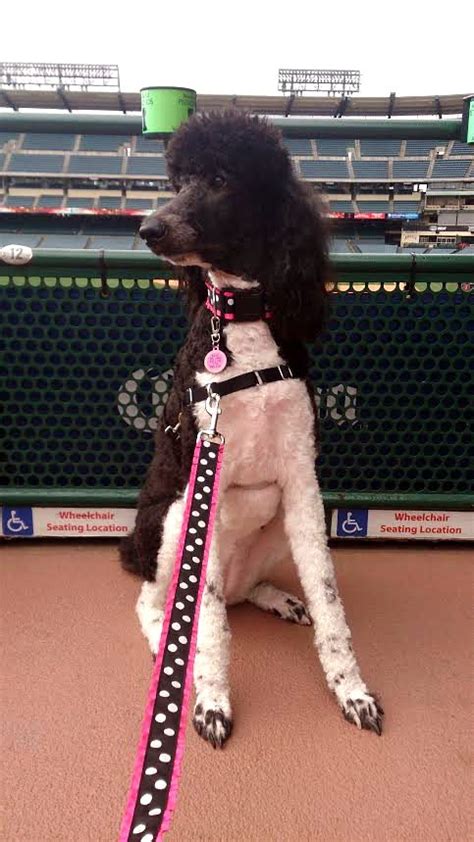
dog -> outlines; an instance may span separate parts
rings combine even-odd
[[[124,539],[121,549],[122,566],[145,579],[136,608],[141,626],[152,652],[157,653],[167,592],[176,555],[185,506],[185,497],[197,432],[210,426],[203,399],[188,407],[184,399],[186,391],[255,371],[262,373],[255,386],[221,397],[219,428],[226,441],[217,514],[200,617],[194,675],[196,694],[193,722],[198,733],[214,747],[222,747],[233,729],[228,677],[230,633],[225,606],[247,601],[288,621],[315,627],[314,641],[330,690],[334,693],[347,721],[381,735],[383,710],[361,677],[338,590],[326,535],[324,510],[315,468],[318,445],[317,413],[312,388],[307,378],[308,358],[305,342],[313,342],[322,332],[327,306],[326,284],[329,271],[325,225],[317,196],[297,178],[279,132],[266,120],[234,111],[193,115],[173,136],[166,152],[169,177],[176,196],[142,223],[140,233],[152,252],[184,271],[190,318],[190,331],[176,361],[172,388],[156,435],[156,449],[139,497],[135,531]],[[291,554],[308,604],[276,588],[267,580],[272,568]],[[240,304],[245,320],[215,319],[215,302],[230,298]],[[207,371],[204,360],[217,342],[228,363],[221,373]],[[263,372],[270,369],[288,374],[277,381],[265,383]]]

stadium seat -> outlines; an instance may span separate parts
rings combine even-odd
[[[400,140],[380,139],[363,139],[360,141],[361,155],[363,157],[373,157],[377,156],[388,157],[394,157],[400,154]]]
[[[402,180],[423,179],[427,177],[429,162],[419,161],[395,160],[393,162],[393,177]]]
[[[353,161],[353,166],[354,174],[356,179],[388,179],[387,162],[380,160],[382,161]]]
[[[131,143],[131,139],[130,136],[124,135],[102,135],[86,134],[81,137],[79,149],[82,152],[116,152],[120,146]]]
[[[3,148],[4,145],[12,140],[18,141],[18,133],[9,131],[0,131],[0,148]]]
[[[359,212],[364,213],[389,213],[389,205],[388,200],[372,201],[366,201],[357,199],[357,203],[359,210]]]
[[[369,241],[364,241],[358,240],[357,243],[360,253],[367,254],[373,253],[374,254],[383,254],[396,253],[398,247],[395,245],[385,244]]]
[[[331,211],[336,212],[352,213],[353,209],[352,200],[330,200],[329,203]]]
[[[310,139],[285,138],[284,143],[286,147],[292,156],[308,156],[313,157],[313,151]]]
[[[63,203],[63,195],[56,196],[46,195],[39,195],[37,202],[37,208],[61,208]]]
[[[346,239],[337,238],[331,241],[330,246],[330,252],[337,253],[347,253],[349,250],[348,245]]]
[[[346,163],[341,161],[324,161],[314,160],[316,161],[300,160],[300,168],[303,178],[322,179],[328,179],[332,180],[343,179],[349,179],[349,174],[347,168]]]
[[[135,151],[139,153],[145,153],[164,154],[164,145],[163,141],[155,139],[147,139],[141,135],[136,136]]]
[[[136,198],[126,198],[125,203],[125,208],[132,210],[150,210],[153,208],[153,204],[154,200],[151,196],[150,199]]]
[[[41,243],[41,248],[68,249],[81,249],[85,247],[88,238],[86,236],[79,234],[70,234],[53,233],[43,236]]]
[[[413,139],[406,141],[406,147],[405,156],[420,156],[429,157],[431,151],[437,147],[446,146],[447,141],[432,139],[434,140]]]
[[[76,137],[76,134],[28,133],[24,137],[22,145],[22,150],[38,150],[61,151],[70,151],[73,149]]]
[[[31,154],[13,153],[10,160],[9,172],[16,173],[32,173],[36,174],[51,173],[61,173],[63,169],[65,157],[64,155],[54,154],[49,155],[45,154]]]
[[[18,232],[13,233],[9,232],[0,232],[0,248],[11,244],[28,246],[32,248],[36,247],[40,239],[40,234],[30,234]]]
[[[93,208],[95,201],[95,196],[87,197],[74,197],[68,196],[66,199],[66,208]]]
[[[420,210],[420,206],[418,201],[394,201],[393,206],[393,211],[396,213],[405,213],[409,212],[418,213]]]
[[[354,148],[355,141],[350,139],[327,139],[317,139],[317,145],[318,155],[321,157],[340,157],[347,158],[347,148]]]
[[[160,176],[164,176],[166,173],[165,159],[163,157],[155,156],[151,156],[147,157],[143,156],[130,156],[128,159],[127,175]]]
[[[98,207],[105,209],[120,209],[122,202],[122,196],[112,196],[100,195],[98,198]]]
[[[471,157],[472,159],[473,151],[473,146],[459,141],[455,141],[451,150],[450,155],[451,156],[461,155]]]
[[[88,245],[88,249],[125,250],[131,250],[134,236],[131,232],[129,235],[116,235],[118,236],[99,235],[90,237]]]
[[[459,160],[451,159],[446,160],[440,160],[436,161],[433,171],[432,178],[461,178],[466,177],[471,162],[466,160],[458,159]]]
[[[19,207],[27,207],[29,208],[33,206],[35,201],[36,196],[19,196],[5,195],[4,202],[5,206],[18,208]]]
[[[117,155],[113,156],[85,155],[73,154],[70,160],[68,172],[71,174],[92,175],[96,174],[111,175],[120,175],[122,166],[122,157]]]

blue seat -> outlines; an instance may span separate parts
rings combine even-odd
[[[36,196],[17,196],[7,195],[4,200],[4,204],[8,207],[13,207],[17,208],[21,207],[25,207],[31,208],[34,204]]]
[[[131,143],[131,138],[127,135],[104,135],[84,134],[81,139],[79,150],[83,152],[89,151],[94,152],[116,152],[120,146]]]
[[[122,202],[122,197],[102,195],[100,195],[98,199],[98,207],[106,209],[120,209]]]
[[[329,139],[323,138],[317,140],[318,155],[321,157],[338,157],[347,158],[347,148],[354,148],[355,141],[350,139]]]
[[[127,175],[159,176],[164,176],[166,172],[165,158],[158,156],[141,156],[136,155],[128,157]]]
[[[378,161],[353,161],[354,174],[356,179],[387,179],[388,177],[387,162],[382,160]]]
[[[86,236],[79,234],[73,234],[51,233],[44,236],[41,242],[41,248],[68,249],[81,249],[85,247],[87,240]]]
[[[75,154],[71,156],[68,173],[73,174],[90,175],[94,174],[115,175],[120,175],[122,166],[122,157],[117,155],[113,156],[85,155]]]
[[[284,143],[286,147],[292,156],[308,156],[313,157],[313,152],[310,139],[303,139],[293,138],[285,138]]]
[[[421,156],[428,157],[431,151],[437,147],[446,146],[447,141],[432,139],[434,140],[426,139],[411,139],[406,141],[406,147],[405,156]]]
[[[447,159],[445,160],[440,160],[436,161],[433,171],[432,178],[461,178],[466,177],[471,161],[460,159],[457,160],[453,159]]]
[[[472,145],[458,141],[455,141],[451,150],[450,155],[453,156],[460,155],[473,157],[474,153],[474,149]]]
[[[400,160],[393,160],[393,177],[403,180],[412,180],[425,179],[427,176],[429,162]]]
[[[56,196],[48,195],[41,195],[38,197],[37,206],[39,208],[61,208],[63,203],[63,195]]]
[[[361,156],[366,157],[373,157],[377,156],[388,157],[394,157],[400,155],[400,140],[384,139],[362,139],[360,142]]]
[[[88,197],[72,197],[68,196],[66,200],[66,207],[71,208],[91,208],[94,206],[95,198],[94,196]]]
[[[339,179],[349,179],[349,174],[347,168],[346,163],[341,161],[326,161],[314,160],[316,161],[300,160],[300,168],[303,178],[336,180]]]
[[[29,133],[23,138],[22,149],[27,150],[72,151],[77,135],[64,133]]]
[[[49,173],[61,173],[64,165],[64,155],[54,154],[49,155],[45,154],[31,154],[13,153],[10,160],[9,172],[16,173],[21,173],[21,172],[38,174]]]
[[[135,151],[139,153],[147,153],[164,154],[164,144],[162,140],[154,139],[148,139],[142,135],[136,136],[135,147]]]

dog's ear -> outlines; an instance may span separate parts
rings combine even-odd
[[[276,336],[285,341],[314,341],[322,330],[326,321],[328,299],[326,288],[329,273],[326,225],[323,218],[320,201],[308,186],[294,180],[289,190],[281,220],[273,237],[273,264],[264,284],[272,313],[272,330]]]
[[[192,322],[199,308],[204,302],[207,296],[207,292],[205,283],[206,273],[202,268],[196,266],[180,267],[179,273],[180,287],[186,293],[188,316]]]

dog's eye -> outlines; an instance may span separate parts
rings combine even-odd
[[[214,177],[213,182],[213,186],[219,189],[225,186],[226,182],[225,178],[221,175],[218,175]]]

